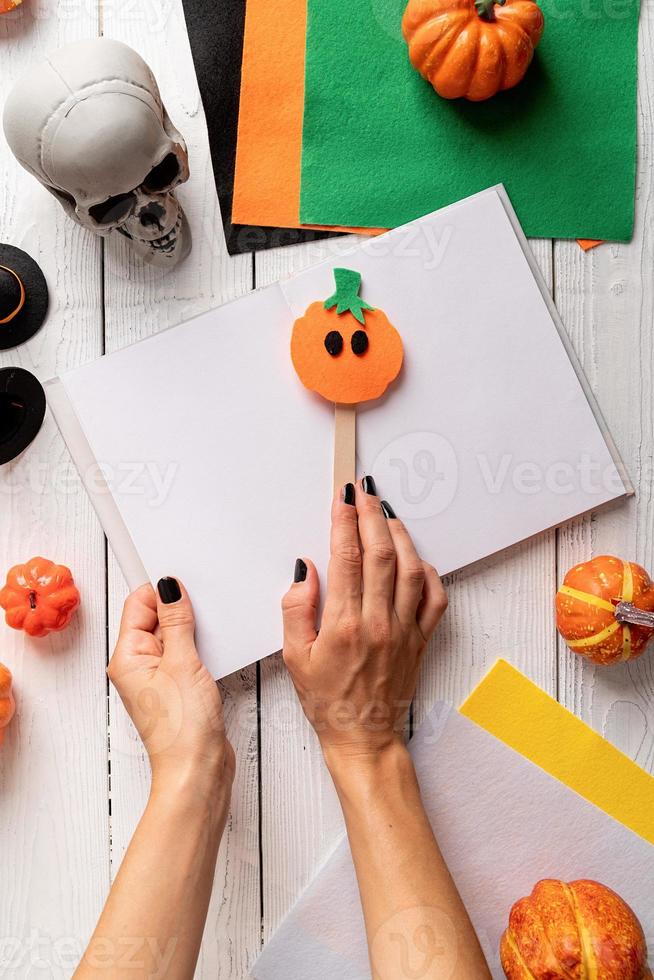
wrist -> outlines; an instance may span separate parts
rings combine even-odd
[[[153,761],[152,770],[151,799],[157,803],[165,801],[189,812],[196,810],[203,812],[216,811],[219,815],[227,810],[229,806],[234,775],[234,759],[230,748],[229,759],[222,755],[216,758],[184,758],[160,759]]]
[[[401,738],[397,736],[383,746],[371,749],[345,751],[339,747],[323,747],[323,754],[339,796],[356,797],[373,795],[379,788],[400,785],[410,782],[415,782],[415,770],[407,748]]]

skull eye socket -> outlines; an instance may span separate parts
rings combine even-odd
[[[364,331],[358,330],[353,335],[351,339],[351,345],[353,353],[357,356],[362,356],[367,351],[369,344],[368,336]]]
[[[343,338],[339,331],[331,331],[325,336],[324,345],[328,353],[333,357],[340,355],[343,349]]]
[[[89,208],[89,214],[93,221],[100,225],[109,225],[126,219],[132,210],[136,201],[136,195],[132,192],[116,195],[107,199],[107,200]]]
[[[161,163],[154,167],[145,179],[143,183],[144,188],[154,192],[163,190],[171,186],[178,177],[180,169],[178,160],[174,153],[169,153]]]

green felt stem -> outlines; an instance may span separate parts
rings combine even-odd
[[[360,323],[365,325],[364,310],[374,311],[373,308],[358,295],[361,284],[361,274],[354,270],[335,268],[334,273],[336,292],[324,302],[324,309],[330,309],[336,306],[338,315],[348,311]]]
[[[475,0],[475,5],[478,15],[483,19],[489,21],[494,20],[494,7],[496,3],[502,6],[505,4],[506,0]]]

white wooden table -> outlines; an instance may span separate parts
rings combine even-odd
[[[12,564],[40,553],[72,567],[83,595],[83,608],[71,630],[43,641],[30,641],[0,624],[0,658],[14,673],[19,708],[0,756],[0,976],[68,978],[93,926],[148,794],[148,767],[139,743],[104,675],[126,589],[121,575],[50,415],[34,445],[19,461],[0,469],[0,576]],[[449,582],[450,608],[425,668],[414,715],[418,721],[437,697],[460,702],[498,656],[503,655],[648,770],[654,767],[654,658],[601,672],[573,657],[557,639],[552,608],[556,584],[571,564],[606,551],[636,560],[654,571],[652,479],[653,458],[654,182],[654,42],[650,12],[645,4],[641,26],[639,123],[640,142],[636,232],[631,245],[605,245],[586,255],[574,242],[533,241],[533,248],[639,494],[636,499],[514,548]],[[20,12],[0,18],[0,106],[12,82],[49,49],[100,33],[132,44],[152,66],[170,114],[189,144],[192,178],[180,194],[195,233],[192,257],[167,279],[135,262],[121,240],[105,245],[70,222],[52,197],[21,170],[0,138],[0,240],[23,247],[41,263],[50,285],[52,305],[48,325],[25,346],[0,355],[0,366],[25,366],[42,380],[165,328],[320,258],[328,245],[309,245],[229,259],[225,252],[202,109],[179,0],[27,0]],[[334,844],[342,828],[334,793],[278,656],[229,678],[225,686],[230,735],[239,758],[232,813],[222,852],[197,976],[236,980],[246,977],[259,951]]]

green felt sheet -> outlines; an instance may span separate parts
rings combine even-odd
[[[638,0],[542,0],[546,28],[533,62],[521,85],[484,103],[443,100],[411,66],[401,29],[404,0],[308,0],[307,56],[300,216],[303,223],[394,227],[497,183],[504,183],[527,235],[535,237],[586,238],[626,241],[632,236],[635,192]]]

